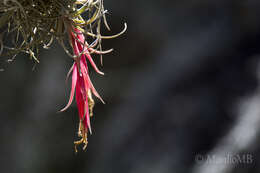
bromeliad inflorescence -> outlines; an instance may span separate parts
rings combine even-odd
[[[32,59],[39,63],[38,55],[39,53],[39,47],[49,48],[55,38],[58,41],[68,55],[73,58],[73,64],[67,76],[72,75],[72,81],[69,102],[61,111],[65,111],[72,103],[75,92],[75,97],[78,109],[79,117],[79,128],[78,135],[81,139],[74,142],[75,146],[75,150],[77,153],[77,146],[83,144],[83,150],[87,145],[87,134],[91,131],[90,118],[93,114],[94,101],[92,97],[92,93],[104,103],[97,91],[95,89],[89,77],[88,62],[98,74],[103,74],[97,67],[90,54],[100,54],[102,64],[102,54],[109,53],[113,49],[103,51],[101,45],[102,39],[108,39],[117,37],[126,31],[126,23],[122,32],[112,36],[101,36],[101,25],[103,22],[107,29],[110,30],[106,20],[106,11],[103,5],[103,0],[15,0],[2,0],[0,3],[0,56],[12,56],[7,62],[11,62],[20,53],[24,53],[29,54]],[[89,44],[87,40],[91,42]]]

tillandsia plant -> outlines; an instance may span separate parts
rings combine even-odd
[[[88,132],[91,133],[90,117],[93,116],[94,101],[91,94],[93,94],[104,103],[104,102],[94,87],[89,77],[88,62],[98,74],[104,74],[97,67],[90,54],[100,54],[102,65],[102,54],[110,53],[113,49],[102,51],[101,43],[102,39],[109,39],[117,37],[126,31],[127,26],[118,34],[110,36],[101,36],[101,24],[104,24],[109,31],[110,29],[106,20],[106,11],[103,5],[103,0],[0,0],[0,56],[5,56],[12,57],[7,60],[12,62],[19,53],[24,53],[29,54],[30,58],[39,64],[39,48],[42,47],[48,50],[55,38],[60,44],[68,55],[73,58],[74,63],[68,73],[67,78],[72,74],[72,80],[70,96],[68,103],[61,111],[65,111],[72,103],[75,92],[75,97],[78,109],[79,117],[79,126],[78,135],[81,139],[74,142],[75,146],[75,150],[77,153],[77,146],[83,144],[84,151],[88,143],[87,138]]]

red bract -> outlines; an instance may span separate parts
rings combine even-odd
[[[93,114],[92,111],[94,104],[92,97],[92,93],[97,97],[104,103],[102,99],[95,89],[90,79],[88,69],[86,58],[98,74],[103,74],[97,67],[94,62],[89,52],[91,48],[90,48],[86,41],[84,36],[80,30],[74,27],[70,32],[70,39],[74,54],[76,55],[75,61],[69,73],[73,72],[72,73],[72,82],[70,96],[68,103],[61,111],[65,111],[71,104],[73,100],[75,91],[76,89],[76,99],[78,110],[80,122],[79,123],[79,130],[78,134],[81,140],[74,142],[75,146],[75,150],[77,153],[77,145],[84,144],[83,150],[87,145],[87,134],[89,129],[90,134],[92,133],[91,128],[90,122],[90,118]]]

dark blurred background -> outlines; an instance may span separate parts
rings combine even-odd
[[[86,152],[82,151],[75,155],[73,142],[77,137],[78,115],[75,103],[64,113],[57,113],[68,101],[70,85],[65,83],[66,74],[73,61],[66,55],[58,44],[53,45],[51,50],[42,50],[40,56],[41,63],[33,69],[34,63],[25,55],[21,55],[10,65],[2,59],[0,66],[4,71],[0,73],[0,173],[67,173],[71,172],[84,173],[239,173],[260,173],[260,96],[259,81],[260,63],[260,0],[241,1],[237,0],[171,0],[144,0],[140,1],[134,0],[105,0],[105,8],[109,10],[108,21],[113,31],[103,31],[104,35],[114,34],[122,30],[124,22],[128,23],[128,31],[121,37],[103,42],[103,48],[114,48],[114,52],[104,56],[104,66],[99,65],[99,56],[95,56],[96,63],[105,72],[105,76],[98,75],[91,68],[91,78],[96,88],[105,101],[105,106],[97,98],[92,121],[93,134],[89,138],[89,142]],[[229,155],[233,161],[227,161]]]

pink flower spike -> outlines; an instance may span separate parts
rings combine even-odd
[[[80,30],[72,28],[75,30],[75,33],[72,32],[70,33],[71,43],[73,50],[74,55],[77,56],[74,60],[74,63],[72,67],[69,71],[67,77],[67,79],[72,71],[72,82],[71,87],[70,98],[68,104],[61,111],[66,110],[72,103],[75,92],[75,94],[79,118],[80,119],[79,124],[79,128],[78,135],[81,139],[74,142],[75,146],[75,152],[78,145],[84,144],[83,150],[87,145],[87,137],[88,131],[91,135],[92,133],[90,118],[93,114],[94,101],[92,98],[92,93],[104,103],[102,99],[95,89],[91,81],[89,76],[87,63],[87,59],[96,72],[103,75],[104,73],[99,70],[96,65],[89,53],[88,48],[87,50],[88,45],[85,41],[84,35],[82,34]]]

